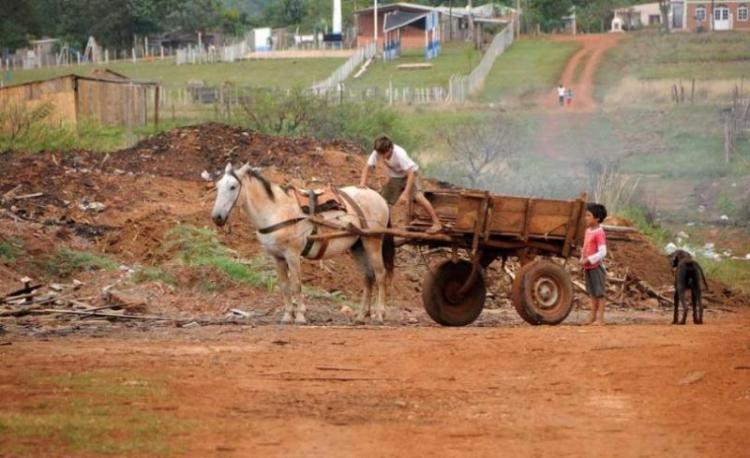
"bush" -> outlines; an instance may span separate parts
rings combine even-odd
[[[383,133],[398,139],[399,144],[408,148],[415,144],[409,131],[404,128],[397,112],[377,103],[363,103],[345,102],[339,103],[308,93],[301,89],[296,89],[288,93],[279,91],[258,91],[242,102],[242,113],[237,121],[244,127],[256,130],[267,134],[287,136],[308,136],[323,141],[343,139],[356,143],[366,150],[370,149],[373,138]]]

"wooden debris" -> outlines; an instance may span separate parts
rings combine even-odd
[[[43,196],[45,194],[42,192],[37,192],[39,193],[24,194],[26,195],[17,196],[13,197],[13,199],[18,200],[23,200],[35,198]]]
[[[132,315],[113,313],[97,312],[62,309],[39,309],[32,312],[37,313],[67,314],[94,316],[113,318],[134,319],[139,320],[171,320],[173,318],[147,315]]]

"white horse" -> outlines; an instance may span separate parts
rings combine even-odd
[[[295,324],[306,324],[305,313],[306,309],[301,292],[300,269],[302,256],[312,259],[328,259],[339,255],[349,250],[361,268],[365,278],[361,309],[356,320],[361,324],[370,313],[373,283],[377,286],[377,303],[372,317],[373,321],[383,324],[387,276],[392,272],[395,252],[392,237],[354,235],[337,237],[329,240],[313,240],[308,238],[316,231],[315,226],[303,212],[295,196],[267,180],[246,164],[237,170],[228,164],[222,177],[216,184],[217,194],[212,214],[213,222],[219,226],[225,225],[232,210],[240,198],[251,223],[257,228],[256,234],[265,251],[276,261],[276,268],[285,306],[281,323],[285,324],[291,322],[293,313]],[[319,213],[319,217],[344,227],[350,224],[361,229],[379,230],[388,227],[389,209],[387,202],[376,192],[370,188],[346,187],[339,190],[344,196],[347,211],[337,210]]]

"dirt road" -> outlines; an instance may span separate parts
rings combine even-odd
[[[462,328],[341,328],[217,327],[182,330],[166,328],[100,339],[76,338],[48,341],[18,341],[0,348],[0,420],[26,414],[42,419],[59,404],[74,398],[81,385],[59,390],[31,379],[66,374],[117,374],[113,385],[144,385],[160,380],[162,387],[122,403],[129,415],[155,415],[175,428],[159,436],[178,456],[719,456],[736,457],[747,453],[750,439],[750,309],[710,316],[707,326],[644,325]],[[92,456],[47,438],[11,435],[0,426],[0,450],[19,450],[18,456]],[[101,390],[92,393],[94,406],[112,405],[114,399]],[[121,430],[134,421],[121,421]]]
[[[586,130],[588,121],[588,114],[595,112],[598,107],[594,95],[594,76],[605,52],[618,44],[621,38],[619,34],[591,34],[575,36],[556,36],[554,40],[567,41],[574,41],[580,44],[580,49],[569,59],[563,72],[559,79],[564,86],[573,90],[574,97],[571,105],[563,107],[559,105],[558,98],[555,88],[551,88],[540,100],[539,104],[547,113],[544,119],[540,137],[540,151],[551,158],[564,159],[566,155],[564,149],[560,144],[560,138],[573,132],[574,136],[579,137],[581,132]]]

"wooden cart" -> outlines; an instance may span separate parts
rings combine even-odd
[[[511,291],[512,302],[519,315],[530,324],[558,324],[566,318],[572,309],[572,281],[564,267],[548,258],[553,257],[565,258],[576,254],[582,244],[585,228],[586,195],[571,201],[541,199],[497,195],[486,192],[460,190],[444,190],[424,193],[435,209],[445,229],[439,234],[427,235],[424,230],[432,224],[428,216],[414,205],[409,207],[407,232],[415,235],[406,238],[407,243],[440,247],[451,247],[454,251],[453,259],[443,262],[429,273],[423,283],[423,305],[430,317],[440,324],[451,326],[462,326],[473,322],[482,311],[486,294],[484,270],[495,260],[517,257],[523,266],[516,272]],[[458,250],[466,250],[469,260],[459,259]]]

